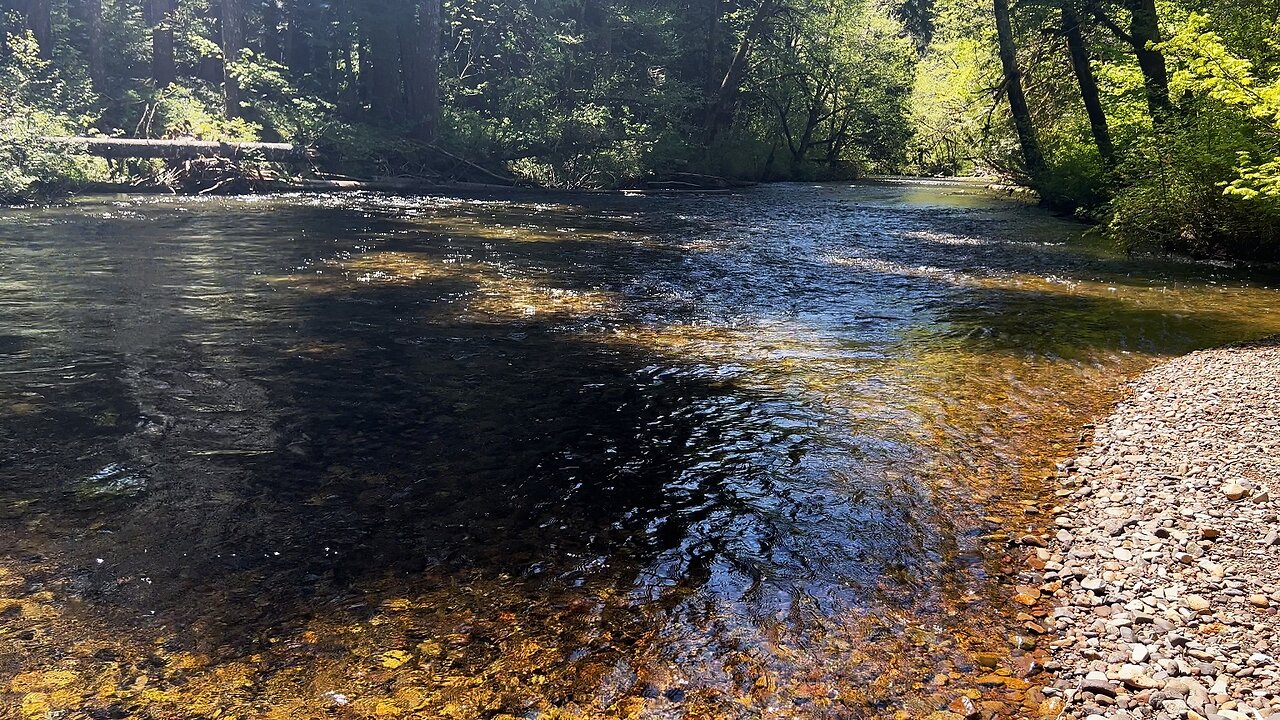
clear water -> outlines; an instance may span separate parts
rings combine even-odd
[[[934,711],[968,688],[1015,717],[1038,701],[1020,685],[983,684],[975,653],[996,652],[1007,667],[1026,654],[1007,638],[1028,620],[1006,601],[1026,564],[1003,540],[1044,526],[1042,479],[1127,377],[1164,355],[1280,332],[1280,301],[1273,280],[1206,265],[1122,258],[1081,235],[1082,227],[962,184],[906,183],[765,186],[729,196],[658,198],[587,196],[484,200],[348,195],[211,199],[127,197],[0,212],[0,637],[4,714],[69,710],[93,717],[727,717],[888,717]]]

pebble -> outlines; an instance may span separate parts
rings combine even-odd
[[[1074,461],[1062,462],[1051,502],[1055,518],[1049,535],[1023,536],[1024,553],[1036,553],[1041,595],[1052,602],[1040,644],[1052,654],[1044,663],[1058,674],[1049,687],[1036,688],[1041,717],[1182,720],[1280,720],[1280,524],[1272,498],[1280,486],[1280,407],[1280,337],[1265,341],[1194,353],[1153,368],[1133,383],[1131,396],[1094,429],[1091,443],[1083,446]]]
[[[1208,610],[1211,606],[1210,600],[1198,595],[1188,595],[1184,598],[1184,602],[1191,610],[1199,611]]]
[[[1227,483],[1222,486],[1221,490],[1228,500],[1237,501],[1243,498],[1248,494],[1248,490],[1244,487],[1235,483]]]

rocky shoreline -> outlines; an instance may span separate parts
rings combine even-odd
[[[1042,691],[1048,700],[1040,709],[1049,717],[1097,720],[1105,718],[1187,718],[1193,720],[1280,720],[1280,430],[1280,337],[1189,354],[1150,370],[1133,383],[1131,397],[1094,429],[1091,447],[1060,467],[1055,526],[1032,558],[1044,577],[1040,590],[1053,608],[1049,617],[1050,657],[1045,665],[1058,679]]]

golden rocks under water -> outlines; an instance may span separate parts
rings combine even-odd
[[[1057,717],[1062,703],[1041,695],[1047,610],[1041,588],[1020,582],[1047,531],[1053,501],[1040,485],[1089,419],[1107,407],[1122,380],[1169,352],[1280,330],[1275,293],[1243,283],[1177,282],[1131,270],[1093,269],[1092,248],[992,239],[984,225],[961,214],[936,223],[976,223],[947,231],[909,228],[885,231],[922,257],[881,257],[858,241],[861,224],[781,230],[776,242],[820,244],[764,258],[738,252],[757,222],[753,214],[736,226],[727,211],[712,227],[639,226],[634,214],[548,204],[446,202],[383,199],[313,201],[372,215],[359,239],[343,236],[281,271],[273,236],[261,275],[243,276],[244,288],[282,299],[270,309],[326,301],[384,302],[379,321],[404,323],[416,334],[390,340],[446,342],[466,334],[525,342],[529,335],[567,337],[604,357],[615,353],[710,378],[706,387],[742,394],[820,438],[814,419],[891,495],[919,487],[931,505],[901,523],[945,523],[937,554],[938,586],[922,586],[918,566],[888,564],[856,605],[795,560],[796,589],[785,603],[766,603],[789,578],[758,578],[743,591],[718,588],[712,572],[693,579],[685,564],[665,578],[661,557],[634,569],[620,551],[589,571],[563,572],[566,578],[516,577],[476,560],[424,561],[420,570],[361,575],[344,589],[295,594],[280,605],[244,594],[227,578],[196,579],[192,607],[168,606],[154,617],[124,601],[87,598],[57,553],[11,553],[0,559],[0,716],[23,718],[540,718],[850,718]],[[219,284],[222,266],[235,261],[215,239],[181,247],[187,280],[201,293],[182,310],[186,316],[273,327],[235,305],[236,293]],[[342,459],[305,478],[302,502],[312,509],[338,505],[331,487],[356,488],[357,511],[382,518],[387,490],[420,478]],[[361,363],[347,335],[302,332],[287,324],[279,354],[315,372],[327,363]],[[512,420],[462,385],[439,389],[437,413],[479,435]],[[772,461],[780,479],[824,470],[850,493],[865,492],[849,469],[828,458],[803,466],[803,447],[746,457]],[[30,499],[5,497],[6,538],[33,538],[49,519]],[[767,514],[821,510],[811,499],[770,505],[804,486],[775,482],[761,500],[724,493],[733,502],[759,501]],[[48,412],[47,401],[4,388],[0,418],[28,422]],[[276,450],[192,447],[186,455],[208,463],[240,463]],[[772,288],[793,262],[820,276],[818,312],[796,299],[812,289],[808,278]],[[1067,271],[1001,265],[996,253],[1068,257]],[[461,358],[453,372],[483,376],[511,363],[502,357]],[[101,433],[136,420],[111,409],[95,411],[85,426]],[[254,502],[218,486],[201,499],[252,511]],[[408,353],[406,372],[440,380],[428,357]],[[465,476],[466,464],[423,463],[420,475]],[[789,200],[768,208],[795,223],[810,219]],[[663,220],[707,211],[696,204],[663,211]],[[673,251],[617,264],[620,252]],[[560,572],[573,565],[559,548],[546,549]],[[687,262],[713,279],[694,282],[680,274]],[[200,415],[235,414],[232,405],[207,405]],[[123,589],[146,581],[122,572],[113,582]],[[864,212],[861,195],[851,190],[848,213]],[[726,443],[756,444],[755,427]],[[610,380],[621,386],[643,380],[621,372]],[[836,281],[867,278],[875,292]],[[906,213],[895,204],[879,223]],[[869,501],[868,523],[884,508]],[[297,582],[285,573],[259,581]],[[704,457],[712,465],[744,456]],[[761,537],[760,554],[778,538]]]

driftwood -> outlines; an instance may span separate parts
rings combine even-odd
[[[111,159],[136,158],[156,158],[180,160],[190,160],[209,157],[223,157],[231,159],[253,157],[272,162],[307,162],[315,157],[315,152],[308,147],[286,143],[201,141],[192,139],[160,140],[156,139],[132,139],[85,137],[46,137],[45,141],[80,147],[90,154]]]

